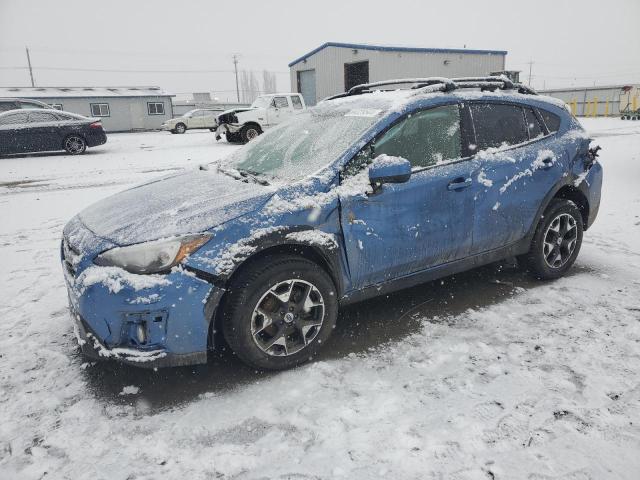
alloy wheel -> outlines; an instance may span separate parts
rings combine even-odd
[[[70,136],[65,140],[65,144],[64,146],[66,151],[72,154],[77,154],[83,152],[85,147],[85,143],[83,139],[77,136]]]
[[[544,238],[543,254],[545,262],[550,268],[557,269],[565,265],[570,258],[574,251],[577,243],[578,230],[575,218],[571,215],[567,213],[562,213],[555,217],[551,222],[545,231]]]
[[[256,128],[251,128],[247,130],[246,135],[247,141],[250,141],[257,137],[259,134],[259,133]]]
[[[291,279],[279,282],[268,290],[260,299],[252,312],[251,321],[251,335],[257,346],[265,353],[272,356],[288,356],[297,353],[311,343],[321,330],[325,314],[325,307],[323,298],[318,288],[311,283],[300,279]]]

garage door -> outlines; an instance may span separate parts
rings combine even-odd
[[[297,71],[298,79],[298,90],[302,95],[304,99],[307,106],[311,106],[316,104],[316,74],[315,70],[308,70],[304,71]]]

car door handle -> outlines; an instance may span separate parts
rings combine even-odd
[[[547,157],[542,160],[543,165],[542,169],[547,169],[552,167],[554,163],[554,158],[550,157]]]
[[[472,179],[470,178],[458,177],[449,182],[447,189],[451,191],[461,190],[462,189],[467,188],[472,185]]]

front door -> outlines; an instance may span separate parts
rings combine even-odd
[[[382,154],[406,158],[412,164],[413,172],[409,181],[402,184],[384,184],[376,192],[366,195],[351,187],[343,188],[341,198],[341,219],[353,288],[361,288],[413,273],[468,256],[471,246],[471,232],[473,221],[473,197],[471,193],[471,174],[475,167],[474,163],[462,158],[459,106],[454,104],[437,107],[410,114],[385,132],[351,162],[341,183],[348,185],[367,173],[358,168],[358,163],[366,164],[369,157],[374,158]]]
[[[267,125],[272,126],[277,124],[288,118],[292,113],[292,109],[289,104],[288,98],[285,96],[275,96],[267,109]]]
[[[63,140],[59,138],[59,128],[60,121],[53,113],[37,111],[32,111],[28,115],[29,133],[25,140],[25,151],[45,151],[58,150],[62,149]]]
[[[0,153],[17,153],[25,151],[26,142],[29,137],[28,132],[28,117],[26,112],[20,112],[4,116],[0,121]]]

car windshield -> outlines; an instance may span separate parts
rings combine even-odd
[[[313,173],[335,160],[348,148],[370,127],[380,118],[381,110],[365,112],[347,109],[311,109],[300,114],[267,132],[234,153],[225,165],[241,172],[288,181],[295,181]]]
[[[261,97],[263,96],[259,97],[251,104],[251,108],[267,108],[272,97]]]
[[[184,114],[183,113],[183,117],[192,117],[194,113],[198,111],[198,109],[194,109],[194,110],[189,111]]]

